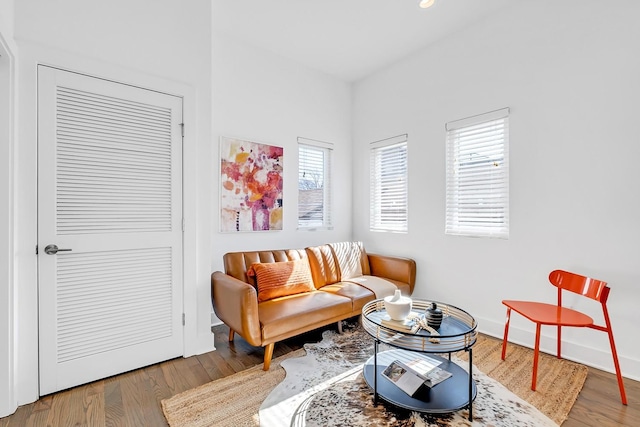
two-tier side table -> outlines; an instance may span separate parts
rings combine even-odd
[[[374,354],[365,364],[363,370],[365,380],[374,392],[374,402],[380,396],[383,400],[400,407],[417,411],[437,414],[454,412],[468,406],[469,412],[469,421],[473,420],[472,404],[478,392],[472,375],[472,348],[477,340],[477,322],[468,312],[446,303],[435,302],[443,313],[442,323],[435,333],[422,329],[414,333],[389,326],[382,320],[386,314],[383,299],[368,302],[362,309],[362,322],[364,329],[374,338]],[[424,357],[424,353],[432,353],[428,358],[435,359],[442,363],[438,367],[452,373],[451,377],[438,384],[430,390],[427,396],[418,398],[410,396],[381,374],[385,368],[395,360],[406,360]],[[451,360],[451,352],[468,351],[469,367],[467,372]],[[431,306],[432,301],[412,299],[412,311],[422,314]],[[378,352],[379,343],[384,343],[395,348],[387,351]],[[447,358],[441,356],[448,354]]]

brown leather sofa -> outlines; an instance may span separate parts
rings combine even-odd
[[[360,242],[342,242],[301,249],[277,250],[227,253],[223,256],[225,272],[216,271],[212,275],[212,295],[215,313],[230,329],[229,340],[234,340],[234,333],[238,333],[251,345],[265,347],[263,370],[269,369],[275,343],[290,337],[336,322],[341,331],[341,321],[361,314],[362,307],[369,301],[392,294],[399,288],[403,295],[411,295],[415,286],[416,264],[412,259],[366,253]],[[248,273],[254,263],[269,263],[301,260],[308,259],[314,290],[259,302],[256,280]]]

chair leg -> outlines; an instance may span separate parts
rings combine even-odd
[[[623,405],[627,405],[627,399],[620,367],[615,344],[611,326],[607,308],[603,303],[603,308],[606,327],[609,338],[612,355],[616,372],[617,379],[619,387],[621,398]]]
[[[264,372],[269,370],[271,361],[273,354],[275,343],[270,343],[265,346],[264,359],[264,364],[263,368]]]
[[[343,333],[343,328],[342,321],[338,321],[337,324],[338,333],[341,334]]]
[[[541,323],[536,323],[536,335],[535,342],[534,357],[533,364],[532,383],[531,390],[536,391],[537,375],[538,366],[539,350],[540,343],[541,327]]]
[[[557,358],[560,359],[561,359],[561,325],[558,325],[557,328]]]
[[[235,332],[234,330],[230,328],[229,333],[229,342],[232,342],[234,339]]]
[[[504,333],[502,349],[501,359],[505,361],[506,353],[507,341],[510,322],[510,320],[511,308],[507,308],[507,313],[506,317]]]

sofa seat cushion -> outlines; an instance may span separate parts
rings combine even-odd
[[[360,312],[366,303],[375,299],[375,295],[372,291],[361,285],[348,281],[343,281],[324,286],[318,290],[323,292],[327,292],[349,298],[352,302],[352,311],[356,311]]]
[[[315,291],[277,298],[267,301],[258,304],[259,317],[261,325],[263,341],[270,341],[278,337],[322,322],[335,316],[346,316],[352,312],[352,304],[351,299],[318,290]]]
[[[412,293],[412,291],[409,285],[409,284],[391,279],[385,279],[393,283],[396,287],[396,288],[400,290],[402,295],[404,296],[411,297]]]
[[[378,299],[386,297],[394,294],[396,289],[400,289],[402,294],[406,296],[411,296],[409,285],[394,280],[373,276],[362,275],[362,276],[348,279],[348,281],[364,287],[373,292]]]

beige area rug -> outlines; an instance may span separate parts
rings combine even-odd
[[[501,361],[502,340],[480,334],[478,341],[473,348],[473,364],[490,377],[498,381],[515,394],[534,406],[554,421],[559,425],[566,419],[584,384],[588,373],[588,367],[565,359],[558,359],[554,356],[541,352],[539,356],[538,374],[536,391],[531,391],[531,386],[533,359],[533,350],[512,343],[508,343],[505,361]],[[458,353],[461,359],[466,360],[466,354]]]
[[[269,394],[286,377],[286,372],[281,366],[281,362],[289,358],[301,357],[307,354],[303,348],[279,357],[272,360],[270,370],[264,371],[261,364],[227,377],[222,378],[186,391],[160,402],[166,419],[171,427],[222,426],[242,427],[259,425],[258,412],[261,404]]]
[[[285,379],[285,371],[280,365],[284,360],[304,356],[305,350],[300,350],[273,360],[270,372],[264,372],[261,365],[187,391],[162,401],[162,408],[171,427],[224,426],[259,426],[259,414],[261,403],[274,399],[270,394]],[[541,353],[537,392],[530,390],[533,351],[513,344],[509,344],[506,361],[500,361],[501,341],[490,337],[480,336],[478,342],[473,349],[474,366],[509,389],[513,393],[532,405],[558,425],[565,420],[584,383],[588,370],[585,366]],[[361,345],[345,358],[360,359],[371,355],[370,337],[365,336]],[[323,344],[304,345],[315,352],[322,351]],[[336,334],[332,332],[325,332],[325,341]],[[474,403],[474,409],[482,403],[480,395]],[[360,331],[351,331],[353,337],[366,334]],[[432,425],[454,425],[438,421]],[[467,357],[463,351],[456,355],[461,358]],[[344,361],[344,368],[354,366]],[[481,421],[480,425],[492,425]],[[341,365],[342,360],[333,364]]]

